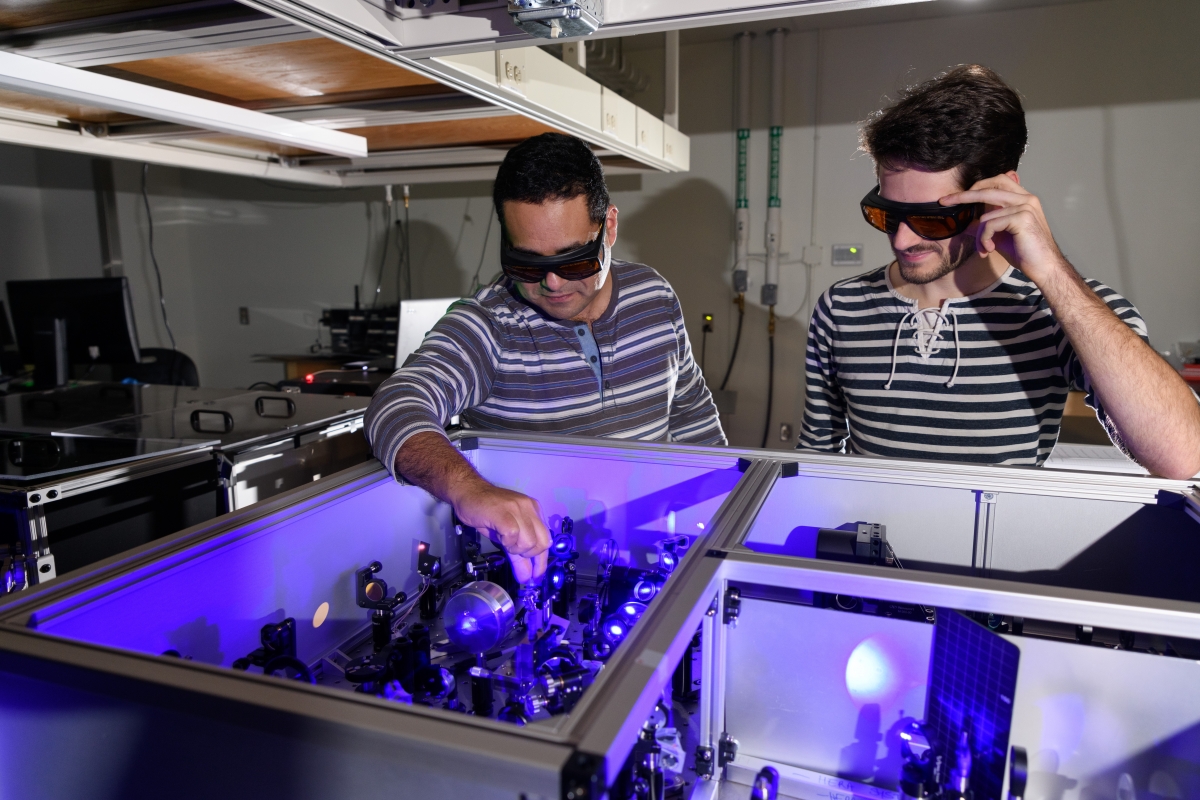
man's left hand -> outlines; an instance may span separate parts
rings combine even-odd
[[[978,181],[968,190],[940,198],[941,205],[984,203],[986,211],[980,218],[976,239],[976,248],[981,257],[996,251],[1010,264],[1018,268],[1040,288],[1049,280],[1070,268],[1054,240],[1039,198],[1020,186],[1013,172]]]

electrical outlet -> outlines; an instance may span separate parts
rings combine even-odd
[[[785,442],[791,442],[794,434],[793,425],[790,423],[781,423],[780,428],[780,441]]]
[[[803,248],[803,255],[802,259],[803,263],[811,267],[821,265],[823,258],[823,248],[819,245],[808,245]]]
[[[249,311],[248,307],[239,307],[238,314],[239,312],[239,323],[242,325],[250,325],[249,315]]]
[[[496,50],[496,68],[498,85],[502,88],[507,89],[521,95],[525,94],[527,81],[525,49],[500,50]]]

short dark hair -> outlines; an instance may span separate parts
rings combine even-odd
[[[600,161],[585,142],[578,138],[558,133],[545,133],[525,140],[511,149],[502,162],[494,184],[493,199],[499,222],[504,225],[503,204],[508,201],[540,204],[550,200],[566,200],[585,195],[591,221],[599,225],[606,217],[610,201]]]
[[[943,171],[959,167],[961,187],[968,188],[979,180],[1016,169],[1027,145],[1027,131],[1023,109],[1018,94],[994,71],[984,66],[971,64],[958,66],[928,81],[906,88],[894,104],[876,113],[863,124],[860,136],[860,148],[871,156],[878,169],[917,167],[930,171]]]

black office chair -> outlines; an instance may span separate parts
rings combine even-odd
[[[198,387],[200,383],[196,365],[190,357],[180,351],[163,348],[140,348],[142,363],[135,365],[113,365],[113,373],[116,380],[131,378],[141,383]]]

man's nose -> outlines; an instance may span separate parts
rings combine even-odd
[[[558,292],[568,283],[554,272],[547,272],[542,284],[546,289],[552,292]]]
[[[926,241],[913,232],[906,222],[901,222],[898,226],[897,230],[891,237],[891,242],[893,249],[902,251],[923,243]]]

